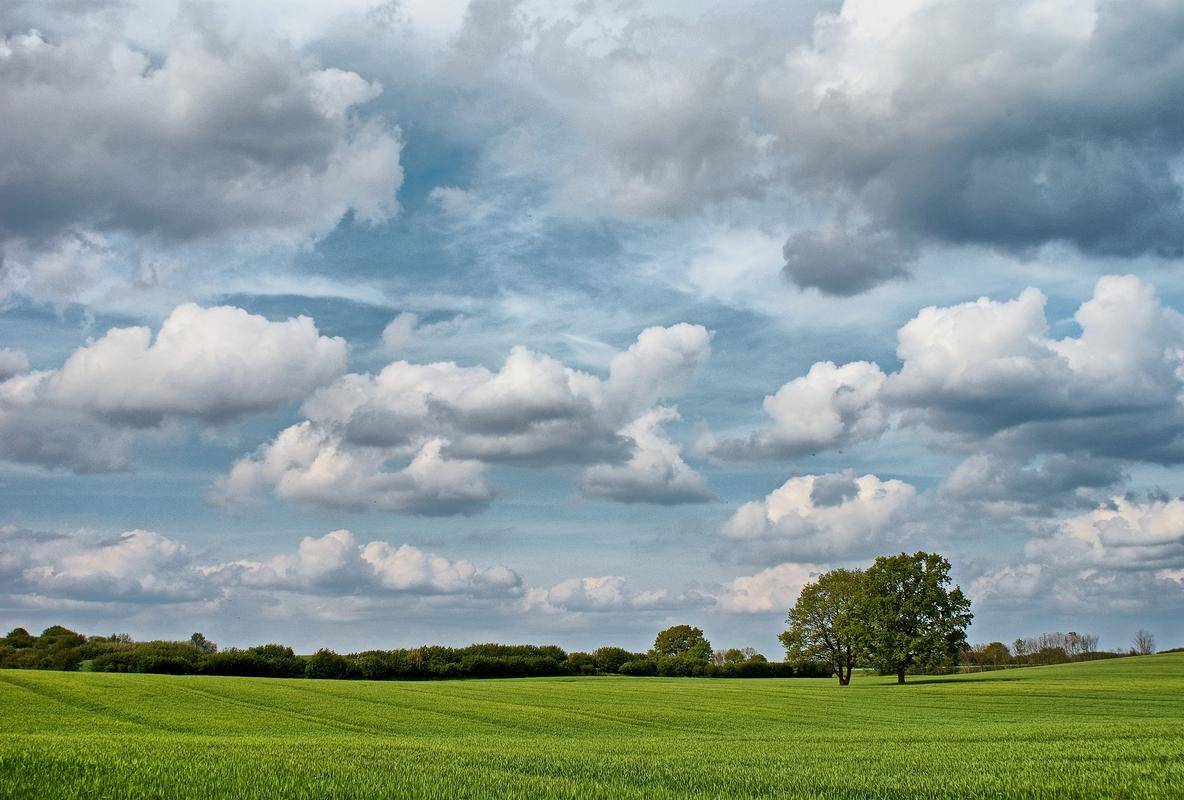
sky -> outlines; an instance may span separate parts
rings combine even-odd
[[[279,641],[308,652],[493,641],[645,648],[663,626],[694,623],[719,647],[753,646],[775,658],[786,612],[805,583],[830,567],[866,565],[881,553],[940,551],[974,605],[973,642],[1077,629],[1121,649],[1144,627],[1166,648],[1184,642],[1184,5],[1164,0],[1051,0],[743,3],[293,0],[227,4],[86,0],[5,1],[0,17],[0,623],[175,639],[198,629],[223,646]]]

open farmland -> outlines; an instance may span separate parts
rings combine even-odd
[[[7,798],[311,798],[844,797],[1177,797],[1184,782],[1184,653],[918,680],[899,687],[892,678],[858,678],[844,689],[829,680],[717,680],[604,677],[442,682],[321,681],[17,671],[0,671],[0,795]]]

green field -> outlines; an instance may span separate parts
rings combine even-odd
[[[892,679],[858,678],[845,689],[828,680],[726,680],[602,677],[424,683],[300,680],[0,671],[0,796],[7,798],[390,798],[784,797],[790,798],[985,797],[1180,797],[1184,791],[1184,653],[927,679],[896,687]]]

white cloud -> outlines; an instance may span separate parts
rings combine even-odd
[[[778,612],[784,614],[792,607],[804,586],[825,570],[817,565],[789,562],[770,567],[753,575],[739,577],[727,582],[718,598],[719,605],[728,613],[751,614]]]
[[[372,507],[416,513],[468,513],[487,505],[493,494],[484,483],[485,464],[502,461],[537,467],[561,464],[615,464],[630,458],[624,472],[596,472],[590,485],[599,496],[662,503],[703,499],[701,480],[682,460],[676,447],[655,430],[656,425],[672,419],[667,411],[649,409],[656,401],[684,390],[709,354],[710,333],[700,326],[684,324],[642,331],[635,344],[612,359],[607,381],[570,368],[550,357],[515,346],[498,372],[446,362],[417,364],[397,360],[375,375],[351,374],[316,392],[302,407],[308,419],[286,430],[251,456],[239,460],[217,485],[214,497],[225,504],[241,501],[260,491],[308,504],[357,509]],[[406,469],[392,473],[386,464],[419,453]]]
[[[724,441],[713,448],[712,453],[723,458],[759,458],[797,456],[879,437],[887,427],[888,417],[878,395],[886,377],[877,365],[867,362],[853,362],[838,366],[829,361],[813,363],[808,373],[785,384],[774,394],[765,397],[763,405],[766,414],[772,418],[773,425],[753,433],[745,440]]]
[[[722,458],[791,457],[875,439],[888,430],[920,430],[934,447],[967,456],[944,485],[947,496],[1050,507],[1081,501],[1082,491],[1111,485],[1124,477],[1123,462],[1177,463],[1184,460],[1184,409],[1178,399],[1184,392],[1184,316],[1160,303],[1154,288],[1136,276],[1104,276],[1097,281],[1093,295],[1074,314],[1081,334],[1058,339],[1050,336],[1043,293],[1030,287],[1011,300],[980,299],[947,307],[925,307],[898,331],[899,370],[885,375],[875,364],[820,362],[764,400],[764,408],[775,423],[741,438],[715,442],[707,436],[702,448]],[[1036,484],[1050,499],[1040,504]]]
[[[251,502],[259,491],[270,488],[277,497],[304,505],[359,511],[368,509],[424,515],[469,514],[484,509],[494,496],[486,481],[484,464],[475,460],[446,458],[442,453],[443,441],[437,438],[426,441],[403,468],[389,469],[388,462],[395,457],[391,450],[374,447],[349,447],[315,424],[307,421],[287,428],[253,455],[237,460],[228,473],[217,480],[209,499],[228,508]]]
[[[295,552],[280,553],[262,560],[205,561],[181,542],[153,532],[133,530],[108,540],[84,533],[69,535],[39,533],[13,528],[0,528],[0,541],[4,546],[0,560],[0,574],[11,597],[52,599],[59,603],[104,604],[116,603],[171,604],[200,602],[210,604],[230,603],[239,606],[292,604],[295,609],[319,596],[354,597],[370,600],[395,595],[415,597],[475,597],[518,601],[523,591],[521,578],[511,569],[498,565],[482,567],[464,559],[452,560],[406,544],[395,546],[382,540],[360,543],[345,529],[302,539]]]
[[[0,575],[5,575],[9,592],[24,592],[85,602],[182,602],[201,598],[205,592],[192,568],[193,555],[183,544],[153,532],[138,530],[128,531],[113,539],[101,539],[91,536],[65,536],[36,533],[9,528],[0,530],[6,553],[0,565]]]
[[[205,308],[189,303],[173,310],[154,337],[148,327],[112,328],[105,336],[73,352],[61,367],[46,377],[42,395],[52,403],[131,421],[141,418],[150,424],[163,416],[180,416],[216,421],[274,408],[285,402],[303,397],[316,387],[329,383],[345,371],[348,348],[343,338],[321,336],[312,318],[300,316],[279,323],[228,306]]]
[[[742,547],[773,556],[801,559],[865,555],[883,547],[885,536],[914,501],[917,492],[913,486],[898,480],[882,480],[870,474],[857,477],[852,471],[841,473],[793,477],[761,500],[744,503],[722,527],[722,535]]]
[[[553,613],[569,612],[574,613],[657,609],[699,602],[697,597],[670,597],[665,590],[631,591],[624,577],[607,575],[595,577],[573,578],[562,581],[549,588],[532,588],[527,590],[522,605],[525,610]]]
[[[164,322],[154,340],[148,327],[112,328],[106,335],[74,351],[57,370],[18,373],[0,382],[0,456],[6,462],[79,472],[109,472],[130,468],[130,449],[136,438],[167,436],[179,421],[194,420],[204,424],[221,424],[251,413],[274,409],[336,378],[346,369],[347,347],[343,339],[320,336],[313,321],[303,316],[276,323],[233,307],[202,308],[188,303],[175,309]],[[150,429],[137,434],[133,428]]]
[[[337,530],[318,538],[304,537],[295,554],[281,554],[263,562],[241,561],[205,567],[206,572],[217,580],[259,589],[274,589],[306,593],[362,594],[388,592],[428,595],[491,595],[516,596],[521,590],[521,578],[505,566],[481,568],[466,560],[451,560],[406,544],[395,546],[381,540],[359,544],[348,530]]]
[[[1026,550],[1027,557],[1049,563],[1076,566],[1136,570],[1173,569],[1184,566],[1184,500],[1156,498],[1144,500],[1127,497],[1117,497],[1088,513],[1063,519],[1054,535],[1029,541]]]

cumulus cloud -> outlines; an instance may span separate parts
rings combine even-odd
[[[914,486],[898,480],[882,480],[872,474],[857,476],[851,471],[825,475],[807,475],[791,478],[763,499],[742,504],[723,526],[721,533],[736,546],[755,552],[764,559],[781,558],[804,559],[834,558],[857,554],[863,555],[884,547],[892,525],[900,520],[916,498]]]
[[[192,9],[176,20],[175,35],[162,53],[148,52],[127,41],[116,24],[62,26],[58,32],[8,30],[0,42],[0,107],[7,109],[0,144],[9,165],[0,179],[0,275],[4,287],[67,300],[82,287],[54,281],[53,272],[78,275],[85,263],[72,266],[45,259],[47,253],[63,254],[64,243],[123,233],[160,247],[198,241],[248,240],[265,244],[293,244],[330,231],[347,212],[375,222],[396,212],[395,194],[402,181],[400,132],[380,120],[362,118],[356,109],[381,93],[381,87],[352,72],[322,67],[283,43],[235,38],[202,12]]]
[[[1131,494],[1114,497],[1084,513],[1065,517],[1037,526],[1026,543],[1021,560],[986,570],[969,584],[974,601],[1000,607],[1024,607],[1034,604],[1062,610],[1114,613],[1176,606],[1181,598],[1179,576],[1184,573],[1184,500],[1155,493],[1142,496]]]
[[[706,494],[700,477],[682,460],[677,448],[656,427],[675,418],[667,410],[650,410],[656,401],[684,391],[710,352],[710,334],[704,327],[685,324],[644,330],[632,346],[612,359],[607,380],[572,369],[545,355],[515,346],[497,372],[448,362],[423,364],[395,361],[376,375],[350,374],[313,394],[301,409],[307,418],[234,465],[230,473],[219,480],[213,497],[221,503],[234,503],[268,489],[278,497],[321,506],[358,509],[370,507],[414,513],[470,513],[488,504],[493,494],[485,483],[485,464],[503,462],[535,467],[571,464],[626,464],[617,471],[591,471],[586,484],[590,494],[615,499],[665,503],[701,500]],[[408,467],[392,472],[387,464],[416,454]]]
[[[112,328],[105,336],[74,351],[60,368],[45,377],[44,397],[56,404],[111,416],[137,424],[155,424],[163,416],[181,416],[216,422],[268,409],[305,396],[313,389],[332,381],[345,371],[348,350],[344,339],[320,335],[312,318],[303,316],[277,322],[228,306],[205,308],[190,303],[176,308],[164,321],[154,339],[148,327]]]
[[[817,565],[788,562],[771,567],[752,575],[739,577],[727,582],[717,599],[721,608],[727,612],[740,614],[779,613],[783,614],[792,607],[803,587],[825,570]]]
[[[626,611],[643,611],[702,604],[706,599],[695,594],[672,596],[665,590],[631,591],[624,577],[607,575],[595,577],[574,578],[561,581],[550,588],[532,588],[527,590],[523,599],[522,606],[525,610],[549,613],[576,613]]]
[[[337,378],[346,368],[347,346],[343,339],[321,336],[311,318],[299,317],[276,323],[233,307],[203,308],[190,304],[177,307],[162,324],[154,339],[148,327],[112,328],[107,334],[74,351],[58,370],[22,371],[0,382],[0,458],[8,462],[84,472],[118,471],[130,467],[131,428],[167,428],[167,423],[189,420],[218,425],[252,413],[273,409]]]
[[[487,483],[485,464],[475,460],[446,458],[442,452],[444,440],[434,438],[424,443],[405,466],[394,468],[388,463],[398,456],[389,449],[373,447],[350,447],[319,426],[307,421],[287,428],[253,454],[235,462],[230,471],[217,479],[209,499],[220,506],[233,507],[251,503],[260,491],[271,489],[278,498],[307,506],[358,511],[370,509],[431,516],[475,513],[487,507],[494,495]]]
[[[772,458],[797,456],[879,437],[887,427],[887,413],[878,396],[886,376],[877,365],[869,362],[854,362],[838,366],[831,362],[818,362],[811,367],[808,373],[785,384],[774,394],[765,397],[763,405],[766,414],[772,418],[773,425],[754,432],[747,439],[723,441],[707,448],[714,455],[726,459]]]
[[[1128,461],[1173,464],[1184,460],[1184,409],[1178,399],[1184,392],[1184,317],[1160,302],[1154,287],[1135,276],[1104,276],[1073,317],[1081,333],[1057,339],[1050,335],[1043,293],[1030,287],[1011,300],[980,299],[945,307],[927,306],[898,331],[899,370],[885,375],[876,364],[819,362],[764,400],[764,409],[774,423],[743,438],[716,441],[706,436],[701,449],[723,459],[786,458],[875,439],[890,429],[921,431],[936,449],[961,454],[965,460],[947,479],[942,490],[947,498],[983,501],[1014,510],[1037,510],[1094,501],[1091,492],[1122,481]]]
[[[406,544],[395,546],[383,541],[358,543],[349,531],[337,530],[320,537],[304,537],[295,553],[278,555],[264,561],[239,561],[203,567],[204,572],[218,581],[259,589],[274,589],[307,593],[360,594],[371,592],[389,592],[434,595],[492,595],[513,596],[521,592],[521,577],[504,566],[478,567],[466,560],[450,560]]]
[[[1032,559],[1055,564],[1067,564],[1073,566],[1136,570],[1179,569],[1184,565],[1184,500],[1177,498],[1140,498],[1128,496],[1114,498],[1090,512],[1065,519],[1051,536],[1030,540],[1025,553]]]
[[[20,592],[87,602],[179,602],[200,599],[204,594],[197,575],[191,568],[193,555],[183,544],[153,532],[134,529],[107,540],[85,535],[69,536],[2,528],[0,532],[6,555],[0,563],[0,573],[5,575],[9,592]]]
[[[1013,301],[980,300],[947,308],[927,307],[899,331],[898,355],[904,366],[886,380],[882,391],[887,401],[909,413],[909,420],[966,440],[995,439],[1000,445],[1037,451],[1078,452],[1167,463],[1178,461],[1184,452],[1178,395],[1182,387],[1180,368],[1184,358],[1184,317],[1159,302],[1153,287],[1134,276],[1105,276],[1098,281],[1092,298],[1080,307],[1074,317],[1081,329],[1079,337],[1049,338],[1043,294],[1027,288]]]
[[[451,560],[406,544],[396,546],[381,540],[360,543],[345,529],[302,539],[295,552],[283,552],[262,560],[210,561],[178,541],[151,531],[133,530],[108,539],[85,533],[66,535],[0,527],[0,573],[9,596],[28,599],[39,597],[89,604],[130,603],[158,604],[275,601],[323,596],[375,598],[396,595],[419,597],[444,596],[516,600],[523,594],[522,579],[511,569],[498,565],[482,567],[465,560]]]
[[[656,407],[628,425],[622,433],[632,441],[634,447],[628,461],[621,465],[599,464],[586,468],[580,480],[580,489],[587,496],[626,502],[647,502],[671,505],[681,503],[710,501],[712,497],[702,476],[693,470],[681,457],[680,448],[667,437],[661,427],[662,423],[680,419],[677,412],[669,407]]]

